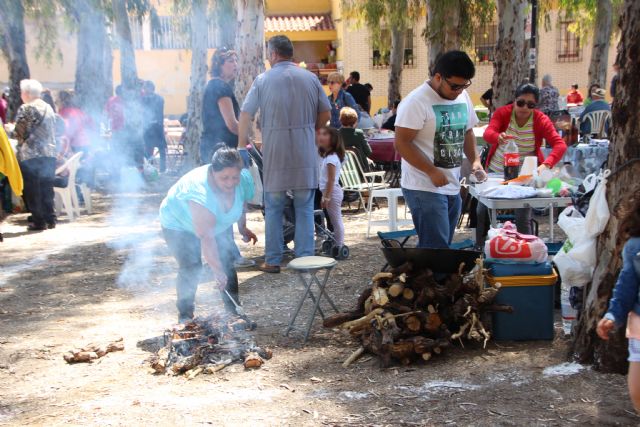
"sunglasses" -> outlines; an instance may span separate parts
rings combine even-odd
[[[538,105],[534,102],[530,101],[528,102],[523,99],[520,99],[516,100],[516,105],[521,108],[525,107],[526,106],[530,109],[535,109],[537,106]]]
[[[450,82],[447,78],[443,77],[444,81],[448,84],[451,89],[451,90],[456,91],[465,89],[471,86],[472,82],[470,79],[466,84],[455,84]]]

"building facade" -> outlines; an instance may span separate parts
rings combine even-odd
[[[388,68],[382,55],[373,49],[369,31],[342,17],[340,5],[342,0],[316,0],[312,1],[266,0],[265,39],[277,34],[285,34],[294,42],[295,59],[324,80],[329,73],[337,70],[347,74],[351,71],[360,71],[362,84],[368,82],[373,85],[372,102],[374,111],[387,104],[387,90]],[[173,17],[169,2],[157,1],[158,18],[153,24],[148,20],[142,22],[132,21],[132,25],[138,73],[141,78],[155,82],[158,93],[166,98],[166,114],[179,115],[185,111],[188,94],[191,56],[185,30],[186,18]],[[569,31],[569,22],[559,21],[557,11],[551,15],[552,27],[550,31],[540,30],[538,37],[538,85],[543,74],[550,74],[562,94],[567,94],[571,84],[577,83],[586,95],[591,46],[590,41],[583,41]],[[28,58],[32,76],[54,91],[73,87],[75,69],[76,43],[74,34],[61,34],[58,43],[63,59],[47,63],[35,54],[34,26],[27,24],[27,42]],[[404,96],[428,78],[428,49],[422,35],[427,19],[420,19],[407,33],[401,91]],[[466,49],[477,63],[476,76],[469,91],[475,103],[479,103],[479,96],[490,87],[493,73],[493,48],[495,44],[497,25],[491,24],[476,30],[472,46]],[[114,82],[120,81],[119,54],[117,48],[114,52],[113,72]],[[7,63],[0,57],[0,84],[8,82]],[[609,50],[609,64],[608,81],[612,76],[611,66],[615,59],[616,51],[614,43]],[[211,42],[209,56],[213,53],[215,29],[212,22],[209,32]]]

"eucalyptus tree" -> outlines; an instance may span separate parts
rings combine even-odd
[[[428,45],[429,57],[429,69],[431,70],[439,55],[449,50],[466,48],[472,45],[474,35],[477,28],[493,20],[495,13],[496,2],[492,0],[425,0],[427,7],[427,25],[424,35]]]
[[[10,0],[0,0],[0,31],[0,48],[9,68],[10,91],[8,119],[12,120],[16,113],[22,102],[20,96],[20,81],[30,77],[30,72],[27,60],[24,19],[25,15],[25,8],[22,1]]]
[[[604,87],[606,82],[610,44],[616,32],[615,24],[620,16],[623,0],[559,0],[560,11],[564,17],[573,19],[574,23],[571,29],[579,35],[585,38],[591,36],[592,42],[588,75],[589,83],[597,83]]]
[[[612,172],[607,183],[607,202],[612,213],[618,212],[621,205],[629,201],[630,195],[640,190],[638,178],[640,174],[640,124],[638,116],[640,109],[640,62],[638,58],[640,45],[640,0],[627,0],[623,2],[620,23],[620,39],[616,61],[620,64],[620,77],[616,96],[613,103],[612,114],[612,126],[608,165]],[[605,312],[617,277],[621,267],[621,250],[624,243],[618,233],[619,220],[616,215],[612,215],[603,233],[598,237],[596,249],[598,256],[592,282],[585,287],[583,308],[575,330],[575,336],[572,346],[572,353],[583,363],[594,363],[598,369],[610,372],[625,372],[627,367],[626,356],[626,341],[624,337],[624,328],[620,328],[610,340],[604,342],[596,337],[595,330],[597,323]]]
[[[239,102],[242,103],[254,80],[258,75],[264,71],[264,0],[236,0],[235,7],[237,22],[235,48],[238,54],[238,58],[239,74],[236,79],[235,84],[235,95]]]
[[[492,103],[497,107],[505,105],[512,101],[517,87],[527,75],[528,68],[526,64],[527,41],[525,39],[525,28],[528,12],[528,0],[496,0],[497,14],[499,18],[497,40],[495,48],[493,65],[494,71],[492,83],[493,94]]]
[[[379,51],[383,57],[389,56],[388,101],[389,107],[401,97],[401,88],[402,74],[405,58],[405,43],[406,33],[419,19],[424,17],[424,5],[422,1],[416,0],[342,0],[343,13],[346,18],[352,20],[356,26],[366,26],[369,30],[373,47]],[[391,38],[382,37],[386,30]]]

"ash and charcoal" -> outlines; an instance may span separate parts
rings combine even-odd
[[[201,373],[215,373],[234,363],[242,363],[246,369],[261,367],[264,362],[272,357],[271,350],[257,346],[250,332],[255,329],[256,324],[245,317],[224,314],[197,318],[184,324],[178,325],[164,332],[164,346],[153,356],[149,360],[152,371],[159,374],[182,375],[192,378]]]
[[[389,366],[393,361],[407,364],[417,361],[428,361],[434,356],[443,354],[446,348],[457,342],[464,346],[463,341],[477,342],[485,346],[491,337],[491,313],[496,311],[511,312],[513,307],[493,304],[493,300],[500,288],[500,284],[488,285],[482,259],[478,258],[473,271],[463,275],[464,264],[460,265],[458,272],[450,275],[435,274],[431,270],[407,263],[389,272],[378,273],[373,277],[372,285],[363,291],[352,311],[341,313],[325,319],[324,326],[330,328],[337,327],[348,332],[362,344],[345,362],[343,366],[347,366],[367,351],[378,356],[383,367]]]

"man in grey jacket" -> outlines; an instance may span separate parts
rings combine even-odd
[[[256,78],[242,106],[239,124],[239,144],[246,144],[252,119],[259,110],[262,136],[263,171],[265,198],[266,243],[265,262],[259,267],[264,272],[279,273],[283,252],[283,215],[287,191],[292,191],[294,197],[295,217],[295,252],[297,257],[314,255],[314,231],[313,204],[315,191],[318,187],[318,177],[317,150],[315,144],[315,131],[328,121],[331,108],[320,82],[316,76],[292,62],[293,46],[288,37],[279,35],[271,38],[268,43],[268,52],[271,69]]]

